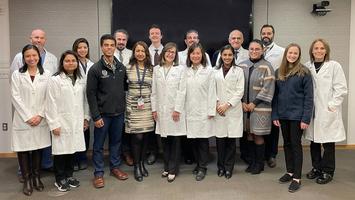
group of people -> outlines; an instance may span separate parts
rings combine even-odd
[[[58,66],[56,58],[45,49],[45,32],[39,29],[33,30],[30,43],[16,56],[12,65],[11,91],[14,110],[12,147],[17,154],[23,185],[23,193],[30,196],[34,190],[42,191],[44,187],[40,179],[41,162],[44,148],[50,149],[54,159],[55,185],[59,191],[67,191],[80,185],[79,181],[73,177],[74,168],[83,169],[87,168],[86,152],[89,144],[90,130],[90,120],[94,125],[93,157],[94,175],[93,184],[95,188],[104,188],[104,144],[107,135],[109,139],[108,145],[111,175],[120,180],[127,180],[128,174],[119,168],[123,158],[133,168],[134,179],[140,182],[149,175],[145,162],[154,163],[161,141],[164,163],[161,176],[172,183],[179,173],[180,157],[184,157],[186,163],[196,162],[196,167],[192,170],[197,182],[205,179],[209,158],[209,138],[216,137],[217,157],[217,175],[228,179],[232,177],[236,156],[236,139],[240,138],[241,157],[248,165],[245,171],[252,174],[260,174],[264,169],[265,160],[270,167],[275,167],[279,133],[280,128],[284,141],[286,172],[279,180],[280,184],[290,182],[288,189],[291,193],[300,189],[303,157],[301,136],[311,141],[312,170],[306,174],[308,179],[315,179],[318,184],[326,184],[332,180],[335,169],[335,143],[346,139],[341,110],[344,97],[347,93],[346,80],[341,65],[330,59],[330,47],[324,39],[315,39],[309,50],[310,61],[301,65],[301,47],[293,42],[284,49],[274,42],[274,26],[266,24],[260,30],[261,40],[255,39],[250,42],[247,50],[243,48],[243,34],[238,30],[231,31],[228,39],[229,43],[216,52],[211,61],[200,42],[197,30],[189,30],[185,36],[186,50],[179,52],[176,44],[172,42],[161,45],[162,32],[159,26],[153,24],[149,29],[150,47],[143,41],[136,42],[130,51],[126,46],[129,36],[126,30],[120,28],[113,35],[105,34],[99,39],[102,55],[97,63],[90,61],[88,40],[80,38],[74,42],[72,50],[66,51],[61,55]]]

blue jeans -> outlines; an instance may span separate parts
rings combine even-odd
[[[104,126],[100,128],[95,127],[94,132],[93,155],[93,162],[95,169],[94,176],[103,176],[104,172],[104,158],[103,154],[105,138],[108,134],[109,140],[109,148],[110,166],[110,170],[118,168],[121,163],[121,140],[123,128],[124,118],[124,114],[119,114],[121,115],[109,117],[104,115],[102,118],[104,122]]]
[[[50,145],[49,147],[43,148],[42,151],[42,156],[41,165],[42,169],[48,169],[52,167],[53,167],[52,152],[52,148]]]

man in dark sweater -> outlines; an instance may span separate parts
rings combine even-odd
[[[104,167],[103,148],[106,136],[108,135],[109,139],[110,166],[111,174],[120,180],[126,180],[129,176],[118,168],[121,163],[120,149],[123,126],[124,121],[125,103],[126,74],[125,67],[114,56],[116,45],[116,41],[114,37],[108,34],[101,36],[100,43],[103,55],[99,61],[92,66],[88,73],[87,80],[87,96],[91,114],[91,116],[95,123],[93,151],[93,162],[95,169],[94,175],[95,177],[93,183],[96,188],[100,188],[104,187],[104,181],[103,177],[104,173]]]

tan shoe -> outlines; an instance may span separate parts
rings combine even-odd
[[[112,169],[111,171],[111,175],[116,177],[116,178],[120,180],[124,180],[128,179],[128,174],[124,172],[119,169]]]
[[[104,186],[104,180],[102,176],[95,176],[94,181],[93,179],[93,184],[95,188],[103,188]]]

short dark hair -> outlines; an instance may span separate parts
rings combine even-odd
[[[67,55],[73,55],[75,58],[77,62],[77,68],[75,69],[73,74],[75,79],[79,78],[83,78],[82,77],[79,66],[79,59],[77,53],[71,50],[68,50],[63,53],[62,54],[60,58],[59,67],[58,65],[58,70],[54,75],[54,76],[58,75],[63,72],[63,73],[67,74],[67,73],[64,68],[64,60]]]
[[[87,59],[90,59],[90,54],[89,41],[88,43],[87,39],[83,38],[79,38],[75,40],[72,47],[72,50],[77,53],[77,50],[80,43],[84,43],[86,44],[88,48],[88,52],[86,56]]]
[[[35,50],[37,52],[39,59],[37,64],[37,68],[38,68],[40,74],[42,75],[44,72],[44,70],[42,64],[42,59],[40,55],[39,49],[34,45],[33,44],[29,44],[27,45],[22,49],[22,53],[23,65],[19,70],[20,73],[25,73],[27,71],[28,67],[28,65],[25,61],[25,55],[24,57],[25,52],[31,49]]]
[[[260,35],[262,31],[264,28],[271,28],[273,33],[274,34],[275,34],[275,30],[273,26],[269,24],[265,24],[261,27],[260,31]]]
[[[149,31],[154,28],[159,29],[162,36],[163,34],[162,30],[160,26],[156,24],[151,24],[153,25],[149,26],[148,33],[149,35]]]
[[[109,34],[105,34],[101,36],[100,41],[100,46],[102,46],[105,40],[113,40],[115,44],[116,47],[116,41],[114,37],[115,36],[113,36]]]
[[[126,35],[128,41],[129,37],[129,35],[127,31],[128,30],[122,29],[117,29],[114,33],[113,35],[115,38],[117,33],[122,33]]]
[[[205,53],[205,51],[201,43],[194,43],[189,47],[187,55],[187,59],[186,63],[187,67],[191,67],[192,63],[192,61],[190,59],[190,55],[195,49],[200,48],[201,50],[202,55],[201,64],[204,66],[202,67],[206,67],[207,63],[207,59]]]
[[[196,33],[198,36],[199,38],[199,34],[197,30],[193,29],[189,29],[186,33],[185,35],[185,39],[187,39],[187,35],[191,33]]]

